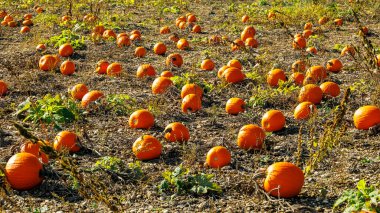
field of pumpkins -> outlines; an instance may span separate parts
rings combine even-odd
[[[380,0],[288,0],[221,1],[191,0],[68,0],[46,1],[3,0],[0,4],[0,211],[5,212],[345,212],[380,213]]]

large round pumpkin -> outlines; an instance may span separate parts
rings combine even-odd
[[[366,105],[368,106],[363,106],[356,110],[353,117],[355,127],[358,129],[368,130],[369,128],[378,124],[380,124],[380,108],[376,106],[370,105]]]
[[[82,97],[81,103],[81,106],[85,108],[86,107],[92,102],[93,102],[99,99],[105,95],[100,91],[96,90],[88,92]]]
[[[321,102],[323,94],[321,88],[314,84],[307,84],[301,88],[300,93],[299,91],[298,101],[301,102],[309,101],[315,104],[319,104]]]
[[[132,128],[144,129],[148,129],[152,127],[154,124],[154,118],[153,114],[149,111],[144,109],[140,110],[138,110],[132,113],[129,118],[129,126]]]
[[[216,146],[212,148],[211,148],[207,154],[206,159],[206,164],[211,167],[214,168],[220,168],[229,165],[231,161],[231,155],[228,149],[222,146]]]
[[[234,115],[238,115],[240,113],[245,111],[245,105],[246,105],[243,99],[235,97],[233,98],[231,98],[227,101],[225,109],[228,114]]]
[[[59,151],[63,150],[67,150],[72,153],[77,152],[80,150],[80,146],[77,145],[78,138],[76,134],[72,132],[68,131],[62,131],[56,135],[54,142],[54,146],[53,146],[55,150]]]
[[[132,148],[133,152],[138,159],[141,160],[149,160],[157,158],[161,155],[162,147],[161,143],[154,137],[149,135],[144,135],[140,137],[134,142],[134,143]]]
[[[247,150],[252,149],[261,149],[265,138],[266,136],[264,130],[258,126],[253,124],[249,124],[244,126],[239,130],[237,144],[240,148]]]
[[[262,118],[261,124],[263,129],[268,132],[278,131],[282,129],[285,125],[285,117],[281,111],[277,110],[270,110],[266,112]]]
[[[164,129],[165,137],[166,139],[171,142],[185,142],[189,140],[190,136],[190,134],[188,128],[183,124],[179,122],[175,122],[166,126],[165,131]]]

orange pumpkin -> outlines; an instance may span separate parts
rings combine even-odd
[[[149,160],[157,158],[161,155],[162,150],[162,146],[160,142],[154,137],[149,135],[143,135],[136,140],[133,145],[132,150],[138,160]]]
[[[30,28],[28,26],[24,26],[20,29],[20,33],[22,33],[22,34],[30,32]]]
[[[326,69],[331,72],[335,73],[339,73],[343,67],[343,66],[342,62],[338,59],[332,59],[328,61],[326,65]]]
[[[304,72],[306,69],[306,64],[305,62],[301,60],[298,60],[294,62],[291,67],[293,72]]]
[[[309,22],[307,22],[306,24],[305,22],[304,29],[305,30],[311,30],[313,26],[313,24]]]
[[[217,76],[220,78],[222,78],[225,70],[231,67],[224,65],[226,66],[222,66],[218,71]]]
[[[260,127],[256,125],[252,124],[250,124],[243,126],[239,131],[237,141],[237,145],[241,148],[246,150],[255,149],[261,149],[266,136],[264,130]]]
[[[201,109],[202,105],[201,101],[201,97],[195,94],[188,94],[183,98],[181,106],[182,112],[187,113],[189,109],[191,112],[195,112]]]
[[[122,36],[118,38],[117,39],[117,46],[119,47],[130,46],[131,44],[130,40],[128,36]]]
[[[356,110],[353,117],[355,127],[358,129],[364,130],[368,130],[369,128],[374,126],[380,124],[380,108],[376,106],[370,105],[366,105],[368,106],[363,106]]]
[[[293,115],[296,120],[301,120],[308,119],[312,114],[316,114],[317,113],[317,109],[315,105],[313,103],[309,102],[303,102],[299,104],[298,104],[294,111]]]
[[[378,67],[380,67],[380,54],[378,55],[377,55],[375,59],[377,60],[375,60]]]
[[[185,39],[180,39],[179,41],[178,39],[177,45],[176,45],[178,49],[184,50],[189,48],[189,42]]]
[[[240,82],[244,80],[246,76],[245,75],[241,70],[233,67],[227,69],[223,72],[223,76],[228,83],[236,83]]]
[[[140,58],[145,56],[147,51],[146,50],[144,47],[138,47],[135,49],[135,53],[133,54],[137,57],[141,57]]]
[[[142,64],[144,65],[140,65],[137,70],[136,75],[138,78],[142,78],[148,76],[155,76],[156,74],[156,72],[153,66],[149,64]]]
[[[56,66],[57,62],[57,58],[52,55],[45,55],[41,57],[39,61],[39,68],[44,71],[48,71],[54,69]]]
[[[154,124],[154,118],[153,114],[150,111],[143,109],[142,110],[138,110],[132,113],[129,118],[129,125],[131,128],[144,129],[150,129]]]
[[[71,44],[67,43],[62,45],[59,48],[59,55],[63,57],[68,57],[72,55],[74,51],[74,50]]]
[[[246,39],[250,38],[254,38],[254,37],[256,33],[255,28],[251,26],[246,26],[242,32],[241,35],[241,39],[244,43],[246,40]]]
[[[160,28],[160,34],[169,34],[171,31],[169,27],[168,26],[164,26]]]
[[[308,47],[306,50],[307,53],[315,55],[317,54],[317,49],[314,47]]]
[[[343,24],[343,20],[341,19],[335,19],[334,21],[335,25],[340,26],[344,25]]]
[[[319,104],[321,102],[323,94],[321,88],[314,84],[308,84],[304,86],[301,89],[299,93],[298,100],[301,104],[301,102],[309,101],[315,104]]]
[[[195,84],[186,84],[182,87],[181,92],[181,98],[186,98],[184,97],[188,95],[189,94],[195,94],[201,98],[203,95],[203,89],[199,86]]]
[[[227,101],[225,109],[228,114],[234,115],[238,115],[240,113],[245,111],[245,105],[246,105],[243,99],[239,98],[231,98]]]
[[[154,45],[154,53],[158,55],[164,55],[166,52],[167,48],[165,44],[161,42],[158,43]]]
[[[165,93],[168,88],[173,85],[173,83],[169,78],[165,77],[159,77],[155,79],[152,84],[152,93],[155,94],[161,94]]]
[[[78,146],[77,141],[78,143],[78,138],[76,134],[72,132],[68,131],[62,131],[56,135],[54,142],[53,147],[56,151],[59,151],[66,150],[72,153],[77,152],[80,150],[80,146]]]
[[[6,94],[8,90],[7,84],[2,80],[0,80],[0,96],[2,96]]]
[[[270,11],[267,16],[268,19],[270,20],[274,20],[276,18],[276,14],[274,12]]]
[[[5,10],[1,10],[0,13],[0,19],[2,19],[6,16],[8,15],[6,11]]]
[[[98,25],[93,28],[93,32],[97,33],[98,34],[103,35],[104,31],[105,31],[105,27],[102,25]]]
[[[38,13],[40,13],[44,12],[44,9],[42,7],[38,7],[34,10]]]
[[[5,174],[8,182],[13,189],[20,190],[28,190],[33,188],[39,185],[44,180],[40,175],[41,170],[42,172],[43,167],[39,160],[35,155],[25,152],[23,153],[18,153],[12,156],[8,161],[5,167]]]
[[[246,46],[245,45],[244,41],[240,39],[236,39],[232,44],[231,42],[231,50],[234,51],[235,51],[241,48],[242,47]]]
[[[305,76],[303,73],[298,72],[294,72],[293,74],[292,72],[291,78],[296,85],[301,86],[303,85],[303,83]]]
[[[202,61],[201,65],[201,69],[204,70],[209,71],[213,70],[215,66],[214,62],[210,59],[206,59]]]
[[[179,23],[184,22],[188,21],[187,20],[185,16],[180,16],[182,17],[178,17],[175,21],[176,26],[178,27],[179,25]]]
[[[66,61],[65,61],[61,64],[60,69],[61,73],[64,75],[72,75],[75,71],[75,66],[74,62],[68,60]]]
[[[112,76],[117,76],[121,74],[122,72],[122,65],[120,63],[114,62],[115,63],[111,63],[107,68],[107,75]]]
[[[77,100],[82,100],[83,96],[88,93],[89,90],[88,89],[86,85],[84,84],[78,84],[74,86],[70,89],[70,93],[72,97],[73,98]]]
[[[348,45],[344,47],[341,52],[341,56],[349,55],[354,56],[355,54],[355,50],[352,46]]]
[[[322,66],[313,66],[309,68],[306,73],[307,76],[312,76],[316,81],[320,81],[326,78],[327,78],[327,74],[326,69]]]
[[[41,51],[46,50],[46,45],[44,44],[38,44],[36,48],[37,51]]]
[[[142,33],[141,35],[141,31],[137,30],[133,30],[129,33],[131,34],[135,34],[141,37]]]
[[[195,33],[201,33],[202,29],[201,31],[201,26],[197,25],[194,25],[192,28],[192,32]]]
[[[107,40],[111,38],[116,39],[117,37],[116,33],[112,30],[105,30],[102,35],[103,38]]]
[[[303,37],[296,37],[293,41],[292,45],[294,49],[302,49],[306,48],[306,43],[307,45],[306,39]]]
[[[329,20],[329,18],[325,17],[321,17],[318,21],[319,25],[323,25],[326,24]]]
[[[218,35],[212,35],[211,37],[210,35],[209,42],[211,44],[218,44],[222,42],[222,37]]]
[[[168,66],[181,67],[183,63],[183,59],[181,55],[177,53],[172,53],[174,54],[170,54],[166,59],[166,65]]]
[[[277,162],[268,167],[266,171],[266,177],[264,181],[264,190],[268,193],[273,196],[284,198],[288,198],[297,196],[300,193],[304,183],[304,175],[301,169],[291,163],[287,162]]]
[[[167,125],[164,131],[166,140],[170,141],[171,142],[186,142],[189,140],[190,136],[190,134],[188,128],[183,124],[179,122],[175,122],[173,123],[169,123],[171,124]]]
[[[364,26],[360,28],[360,33],[365,34],[363,35],[367,35],[369,33],[369,29],[365,26]]]
[[[10,21],[9,23],[8,21],[8,26],[13,28],[19,25],[18,24],[16,21]]]
[[[3,20],[3,21],[8,22],[10,22],[14,20],[14,18],[10,15],[6,15]]]
[[[221,168],[230,164],[231,160],[231,154],[228,149],[222,146],[215,146],[208,151],[206,158],[206,164],[212,168]]]
[[[285,82],[287,79],[286,75],[285,74],[284,70],[280,69],[274,69],[270,71],[267,76],[267,82],[270,86],[274,87],[278,86],[280,80]]]
[[[245,41],[245,46],[253,48],[257,48],[258,47],[258,43],[256,39],[254,38],[247,38]]]
[[[304,30],[302,34],[303,37],[307,39],[313,34],[313,31],[311,30]]]
[[[166,77],[169,78],[174,77],[174,74],[170,71],[165,71],[163,72],[162,72],[160,76],[162,77]]]
[[[187,21],[190,22],[196,22],[196,20],[197,20],[195,15],[191,14],[192,15],[187,16]]]
[[[124,32],[117,34],[117,37],[116,38],[118,39],[125,36],[126,38],[127,36],[129,40],[129,34],[125,32]]]
[[[242,16],[242,19],[241,19],[243,23],[245,23],[249,21],[249,16],[247,15]]]
[[[33,25],[33,21],[28,19],[29,20],[24,20],[22,23],[23,26],[32,26]],[[30,31],[30,28],[29,29]]]
[[[229,67],[233,67],[237,68],[241,70],[242,69],[242,65],[239,60],[235,59],[233,59],[231,60],[227,63],[228,68]]]
[[[186,29],[187,25],[187,23],[182,21],[178,23],[178,28],[182,30]]]
[[[340,90],[339,85],[333,82],[325,82],[321,84],[320,87],[322,91],[324,96],[331,97],[336,97],[340,94]]]
[[[281,111],[277,110],[270,110],[266,112],[262,118],[261,123],[262,128],[267,132],[272,132],[282,130],[285,125],[285,118],[284,114]]]
[[[96,101],[105,95],[100,91],[94,90],[95,91],[91,91],[85,94],[82,98],[81,102],[81,106],[85,108],[86,107],[92,102]]]
[[[26,152],[32,154],[37,157],[39,156],[40,150],[40,145],[37,143],[32,143],[31,141],[27,141],[27,142],[22,144],[20,148],[20,152]]]
[[[101,60],[97,62],[96,68],[96,72],[99,74],[105,74],[107,73],[107,69],[109,65],[109,63],[108,62],[104,60]]]
[[[169,36],[169,40],[175,43],[177,43],[179,39],[178,35],[174,33],[175,34],[173,34]]]
[[[130,36],[130,40],[133,41],[137,41],[141,40],[141,35],[137,34],[131,34]]]

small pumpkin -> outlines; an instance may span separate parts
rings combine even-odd
[[[99,74],[105,74],[107,73],[107,69],[109,65],[109,63],[108,62],[104,60],[101,60],[97,62],[96,67],[96,72]]]
[[[75,63],[69,60],[65,61],[61,64],[60,69],[61,73],[64,75],[72,75],[75,71],[76,67],[75,69]]]
[[[296,37],[293,41],[292,45],[294,49],[302,49],[306,48],[307,41],[306,40],[303,36],[299,37]]]
[[[182,21],[180,23],[179,21],[178,28],[182,30],[186,29],[187,25],[187,23]]]
[[[74,50],[71,44],[67,43],[66,44],[62,44],[59,48],[59,55],[63,57],[68,57],[72,55],[74,51]]]
[[[240,82],[244,80],[246,76],[245,75],[241,70],[237,68],[232,67],[227,69],[223,72],[223,76],[228,83],[236,83]]]
[[[314,55],[316,55],[318,51],[317,50],[315,47],[308,47],[306,50],[307,53]]]
[[[231,162],[231,154],[228,149],[222,146],[215,146],[208,151],[206,158],[206,164],[212,168],[221,168],[230,164]]]
[[[37,51],[42,51],[46,50],[46,45],[44,44],[38,44],[36,48]]]
[[[141,47],[137,47],[135,50],[134,54],[136,57],[140,57],[141,58],[145,56],[147,51],[146,50],[145,48],[140,46]]]
[[[101,35],[104,33],[105,29],[106,28],[102,25],[97,25],[93,28],[93,32],[94,32]]]
[[[8,21],[8,26],[13,28],[18,26],[18,22],[14,21],[10,21],[9,23]]]
[[[135,34],[141,37],[142,34],[141,31],[140,31],[136,29],[134,30],[133,30],[129,33],[132,34],[130,35]]]
[[[308,84],[304,86],[301,89],[299,93],[298,100],[301,104],[301,102],[309,101],[315,104],[319,104],[321,102],[323,94],[321,88],[314,84]]]
[[[72,97],[73,98],[77,100],[82,100],[83,96],[88,93],[89,90],[88,89],[86,85],[84,84],[78,84],[74,86],[70,89],[70,93]]]
[[[306,73],[306,75],[310,75],[311,76],[318,81],[325,80],[323,79],[327,78],[327,73],[326,69],[322,66],[318,66],[320,65],[316,66],[313,66],[308,69]]]
[[[172,53],[174,54],[170,54],[166,59],[166,65],[168,66],[181,67],[183,63],[183,59],[181,55],[177,53]]]
[[[178,39],[177,45],[176,45],[178,49],[184,50],[189,48],[189,42],[185,39],[180,39],[179,41]]]
[[[312,30],[313,24],[311,22],[307,22],[306,24],[305,22],[304,29],[305,30]]]
[[[212,35],[211,37],[210,35],[209,42],[211,44],[220,44],[222,41],[222,37],[218,35]]]
[[[29,20],[24,20],[22,23],[23,26],[28,26],[32,26],[33,25],[33,21],[28,19]],[[30,28],[28,27],[29,29],[28,33],[30,30]]]
[[[160,28],[160,34],[169,34],[171,31],[169,27],[168,26],[164,26]]]
[[[324,96],[331,97],[337,97],[340,93],[340,89],[339,85],[333,82],[325,82],[321,84],[320,87],[322,91]]]
[[[329,20],[330,19],[326,17],[322,17],[318,20],[318,24],[321,25],[323,25],[327,23]]]
[[[155,94],[161,94],[165,93],[168,88],[173,85],[173,83],[169,78],[165,77],[159,77],[155,79],[152,84],[152,93]]]
[[[234,97],[235,98],[231,98],[227,101],[225,109],[228,114],[234,115],[238,115],[240,113],[245,111],[245,105],[246,105],[244,100],[243,99]]]
[[[41,57],[39,61],[39,68],[44,71],[48,71],[54,69],[56,67],[57,63],[57,58],[55,56],[51,55],[45,55]]]
[[[141,35],[137,34],[131,34],[129,38],[130,38],[131,41],[140,41],[141,39]]]
[[[231,67],[228,67],[230,66],[225,65],[223,66],[219,69],[217,74],[218,78],[222,78],[225,70]]]
[[[112,76],[117,76],[121,74],[122,72],[122,65],[119,63],[115,62],[110,64],[109,65],[107,68],[107,75]]]
[[[76,143],[78,143],[78,138],[76,134],[72,132],[68,131],[60,131],[56,136],[54,141],[53,148],[57,151],[67,150],[68,151],[71,153],[74,153],[79,151],[80,150],[80,146]]]
[[[242,32],[241,35],[241,39],[244,43],[246,40],[246,39],[250,38],[254,38],[254,37],[256,33],[256,31],[254,27],[252,26],[246,26]]]
[[[299,103],[295,109],[293,115],[296,120],[302,120],[310,118],[311,115],[312,117],[312,114],[316,114],[317,113],[317,109],[315,105],[312,103],[307,101],[305,102]]]
[[[304,175],[301,169],[291,163],[287,162],[277,162],[268,167],[266,171],[266,177],[264,181],[264,190],[268,193],[273,196],[284,198],[288,198],[297,196],[300,193],[304,183]]]
[[[163,71],[160,76],[162,77],[166,77],[169,78],[174,77],[174,74],[170,71]]]
[[[181,92],[181,98],[186,98],[184,97],[188,95],[189,94],[195,94],[199,96],[200,97],[204,96],[203,95],[203,89],[199,86],[196,84],[186,84],[182,87]]]
[[[150,111],[143,109],[139,110],[138,110],[132,113],[129,118],[129,125],[131,128],[144,129],[150,129],[154,124],[154,118],[153,114]]]
[[[202,106],[201,99],[201,97],[195,94],[188,94],[183,98],[181,106],[182,112],[187,113],[189,109],[191,112],[195,112],[200,110]]]
[[[192,32],[195,33],[201,33],[202,30],[200,25],[194,25],[192,28]]]
[[[342,26],[343,24],[343,20],[339,18],[340,19],[335,19],[334,22],[336,26]]]
[[[236,39],[232,42],[234,43],[231,43],[231,50],[234,51],[235,51],[241,48],[242,47],[246,46],[245,45],[244,41],[240,39]]]
[[[366,105],[368,106],[363,106],[356,110],[353,117],[355,127],[358,129],[364,130],[368,130],[369,128],[374,126],[380,124],[380,108],[376,106],[372,105]]]
[[[365,26],[363,26],[362,28],[361,26],[359,33],[361,33],[365,35],[367,35],[369,33],[369,29]]]
[[[170,35],[168,39],[173,42],[176,43],[177,43],[179,39],[178,35],[174,33],[175,34]]]
[[[355,54],[355,50],[352,46],[348,45],[344,47],[341,52],[341,56],[349,55],[354,56]]]
[[[293,72],[301,72],[301,73],[305,71],[306,69],[306,65],[305,61],[301,60],[299,60],[295,61],[292,65],[291,68]]]
[[[271,132],[278,131],[284,128],[286,122],[284,114],[281,111],[277,110],[270,110],[266,112],[262,118],[261,123],[262,128],[267,132]]]
[[[160,142],[154,137],[149,135],[144,135],[140,137],[133,143],[133,145],[132,150],[138,160],[149,160],[157,158],[161,155],[162,150],[162,146]]]
[[[244,15],[243,17],[242,15],[241,21],[244,23],[248,22],[250,17],[248,15]]]
[[[8,91],[8,87],[6,83],[2,80],[0,80],[0,96],[4,96],[7,92]]]
[[[270,86],[274,87],[278,86],[280,80],[285,82],[287,79],[286,75],[285,74],[284,70],[280,69],[272,69],[267,75],[267,82]]]
[[[234,67],[239,69],[242,70],[242,65],[239,60],[235,59],[230,60],[227,64],[228,67]]]
[[[130,40],[128,36],[122,36],[118,38],[117,39],[117,46],[121,48],[122,47],[126,46],[130,46],[131,44]]]
[[[201,68],[202,70],[211,71],[213,70],[215,66],[214,62],[210,59],[207,59],[203,60],[201,64]]]
[[[158,43],[154,45],[154,53],[158,55],[164,55],[166,52],[167,48],[165,44],[161,42]]]
[[[112,30],[105,30],[102,35],[103,38],[107,40],[111,38],[116,39],[117,37],[116,33]]]
[[[326,69],[331,72],[335,73],[339,73],[342,70],[343,66],[342,62],[338,59],[332,59],[328,61],[326,65]]]
[[[311,30],[304,30],[302,34],[303,37],[307,39],[313,34],[313,31]]]
[[[258,41],[254,38],[247,38],[245,41],[245,46],[253,48],[257,48],[258,46]]]
[[[380,54],[376,56],[376,62],[378,63],[376,63],[379,68],[380,66]]]
[[[255,149],[261,149],[266,136],[264,130],[260,127],[256,125],[252,124],[250,124],[243,126],[239,131],[237,141],[237,145],[241,148],[246,150]]]
[[[129,40],[129,34],[125,32],[123,32],[116,35],[118,36],[115,38],[120,39],[118,38],[125,36],[126,38],[127,36]]]
[[[175,122],[173,123],[169,123],[171,124],[167,125],[164,131],[165,135],[165,139],[171,142],[186,142],[189,140],[190,136],[190,134],[188,128],[183,124],[179,122]]]
[[[137,70],[136,75],[139,78],[143,78],[149,76],[155,76],[156,74],[156,72],[154,68],[151,64],[142,64],[144,65],[140,65]]]
[[[301,86],[303,85],[303,83],[305,76],[303,73],[299,72],[294,72],[293,74],[292,72],[291,78],[296,85]]]
[[[87,93],[83,96],[81,101],[81,105],[83,108],[87,107],[90,103],[96,101],[105,95],[100,91],[96,90],[93,91],[91,91]]]
[[[20,152],[26,152],[32,154],[37,157],[39,157],[40,149],[40,145],[38,143],[34,143],[30,141],[26,141],[28,142],[23,143],[20,148]]]
[[[187,21],[190,22],[196,22],[197,20],[195,15],[191,14],[192,15],[187,16]]]

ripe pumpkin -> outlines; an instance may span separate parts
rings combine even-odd
[[[134,30],[133,30],[129,33],[131,34],[135,34],[141,37],[142,34],[140,33],[142,32],[136,29]]]
[[[169,27],[168,26],[164,26],[160,28],[160,34],[169,34],[171,31]]]
[[[304,30],[302,34],[303,37],[307,39],[313,34],[313,31],[311,30]]]
[[[187,21],[190,22],[196,22],[197,20],[195,15],[191,14],[192,15],[187,16]]]
[[[13,28],[18,26],[18,22],[14,21],[10,21],[9,23],[8,21],[8,26]]]
[[[105,74],[107,73],[107,69],[109,65],[109,63],[108,62],[104,60],[101,60],[97,62],[96,67],[96,72],[99,74]]]
[[[245,45],[244,41],[240,39],[236,39],[232,44],[231,42],[231,50],[234,51],[238,50],[239,49],[244,46],[245,46]]]
[[[14,20],[13,16],[10,15],[6,15],[3,20],[3,21],[10,22]]]
[[[270,20],[274,20],[276,18],[276,14],[274,12],[270,11],[267,16],[268,19]]]
[[[2,80],[0,80],[0,96],[2,96],[6,94],[8,90],[7,84]]]
[[[176,45],[178,49],[184,50],[189,48],[189,42],[185,39],[180,39],[179,41],[178,39],[177,45]]]
[[[115,38],[119,39],[119,38],[124,36],[128,37],[129,40],[129,34],[125,32],[124,32],[117,34],[117,37]]]
[[[81,101],[81,105],[83,108],[87,107],[90,103],[96,101],[105,95],[100,91],[94,90],[95,91],[91,91],[87,93],[83,96]]]
[[[380,66],[380,54],[376,56],[376,59],[377,63],[376,63],[379,68]]]
[[[342,62],[338,59],[332,59],[328,61],[326,65],[326,69],[331,72],[335,73],[339,73],[343,67],[343,66]]]
[[[301,120],[308,119],[312,114],[316,114],[317,113],[317,109],[315,105],[312,103],[307,101],[305,102],[299,103],[295,109],[293,114],[295,119],[297,120]]]
[[[59,55],[63,57],[68,57],[72,55],[74,51],[74,50],[71,44],[67,43],[66,44],[62,44],[59,48]]]
[[[102,35],[103,38],[107,40],[111,38],[116,39],[117,37],[116,33],[112,30],[105,30]]]
[[[154,53],[158,55],[164,55],[166,52],[167,48],[165,44],[161,42],[158,43],[154,45]]]
[[[165,77],[159,77],[155,79],[152,84],[152,93],[155,94],[161,94],[165,93],[168,88],[173,85],[173,83],[169,78]]]
[[[178,27],[180,22],[186,22],[187,20],[185,16],[181,16],[179,17],[175,20],[176,27],[177,26]]]
[[[367,35],[369,33],[369,29],[365,26],[364,26],[360,29],[360,33],[364,33],[362,34]]]
[[[241,148],[246,150],[255,149],[261,149],[266,136],[264,130],[260,127],[256,125],[252,124],[250,124],[243,126],[239,131],[237,141],[237,145]]]
[[[298,60],[294,62],[291,67],[293,72],[304,72],[306,69],[306,64],[305,62],[301,60]]]
[[[156,74],[156,72],[153,66],[149,64],[142,64],[144,65],[140,65],[137,70],[136,75],[138,78],[142,78],[148,76],[155,76]]]
[[[201,109],[202,105],[201,101],[201,97],[195,94],[188,94],[183,98],[181,106],[182,112],[187,113],[189,109],[191,112],[195,112]]]
[[[306,39],[303,37],[296,37],[293,41],[292,45],[294,49],[302,49],[306,48],[306,43],[307,45]]]
[[[5,173],[7,180],[13,189],[20,190],[28,190],[33,188],[39,185],[44,180],[40,175],[41,170],[42,172],[43,167],[39,160],[35,155],[25,152],[23,153],[18,153],[12,156],[8,161],[5,167]]]
[[[137,57],[140,57],[141,58],[145,56],[147,51],[146,50],[145,48],[140,46],[141,47],[138,47],[135,49],[135,53],[133,54]]]
[[[353,117],[355,127],[358,129],[364,130],[368,130],[369,128],[378,124],[380,124],[380,108],[376,106],[372,105],[366,105],[368,106],[363,106],[356,110]]]
[[[104,33],[105,29],[106,28],[102,25],[98,25],[93,28],[93,32],[94,32],[101,35]]]
[[[284,70],[280,69],[274,69],[270,71],[267,76],[267,82],[270,86],[274,87],[278,86],[280,80],[284,81],[284,83],[287,79],[287,78],[285,74]]]
[[[169,78],[174,77],[174,74],[170,71],[165,71],[163,72],[162,72],[160,76],[162,77],[166,77]]]
[[[52,55],[45,55],[41,57],[39,61],[39,68],[44,71],[48,71],[54,69],[56,66],[58,62],[57,61],[57,57],[56,57]]]
[[[343,20],[339,18],[340,19],[335,19],[334,21],[335,25],[340,26],[344,25],[343,24]]]
[[[6,11],[5,10],[1,10],[0,13],[0,19],[2,19],[6,16],[8,15]]]
[[[321,84],[320,87],[322,91],[324,96],[331,97],[336,97],[340,94],[340,90],[339,85],[333,82],[325,82]]]
[[[175,34],[170,35],[168,39],[173,42],[176,43],[177,43],[179,39],[178,35],[174,33]]]
[[[326,24],[329,20],[329,18],[325,17],[321,17],[318,21],[319,25],[323,25]]]
[[[20,33],[23,34],[30,32],[30,28],[28,26],[24,26],[20,29]]]
[[[309,22],[307,22],[306,24],[305,22],[304,29],[305,30],[311,30],[313,26],[313,24]]]
[[[213,70],[215,66],[214,62],[210,59],[207,59],[203,60],[201,64],[201,68],[202,70],[211,71]]]
[[[142,110],[138,110],[132,113],[129,118],[129,125],[131,128],[144,129],[150,129],[154,124],[154,117],[152,113],[147,110],[143,109]]]
[[[307,53],[311,54],[316,55],[318,51],[317,50],[315,47],[308,47],[306,50]]]
[[[285,125],[285,118],[284,114],[281,111],[277,110],[270,110],[266,112],[262,118],[261,123],[262,128],[267,132],[272,132],[282,130]]]
[[[57,151],[67,150],[68,151],[71,153],[74,153],[79,151],[81,147],[77,145],[78,138],[76,134],[72,132],[68,131],[60,131],[56,136],[54,140],[53,148]]]
[[[122,47],[126,46],[130,46],[131,44],[130,40],[128,36],[122,36],[118,38],[117,39],[117,46],[121,48]]]
[[[44,12],[44,9],[42,7],[38,7],[34,10],[38,13],[40,13]]]
[[[137,34],[131,34],[130,36],[130,40],[133,41],[137,41],[141,40],[141,35]]]
[[[115,63],[111,63],[107,68],[107,75],[112,76],[117,76],[121,74],[122,72],[122,65],[120,63],[114,62]]]
[[[303,73],[299,72],[294,72],[293,74],[292,72],[291,78],[296,85],[301,86],[303,85],[303,83],[305,76]]]
[[[355,54],[355,50],[352,46],[348,45],[344,47],[341,52],[341,56],[344,56],[348,54],[352,56],[356,55]]]
[[[28,20],[24,20],[22,23],[23,26],[32,26],[33,25],[33,21],[29,19]],[[30,28],[29,29],[30,31]]]
[[[242,69],[242,65],[239,60],[235,59],[233,59],[231,60],[227,63],[228,68],[229,67],[233,67],[237,68],[241,70]]]
[[[300,193],[304,183],[304,175],[301,169],[291,163],[287,162],[277,162],[268,167],[266,171],[266,177],[264,181],[264,190],[268,193],[273,196],[284,198],[288,198],[297,196]]]
[[[172,53],[174,54],[170,54],[166,59],[166,65],[168,66],[181,67],[183,63],[183,59],[181,55],[177,53]]]
[[[228,149],[222,146],[215,146],[208,151],[206,158],[206,164],[212,168],[221,168],[230,164],[231,162],[231,154]]]
[[[323,93],[321,89],[321,88],[314,84],[307,84],[301,88],[298,98],[298,100],[301,104],[301,102],[309,101],[315,104],[319,104],[321,102]]]
[[[246,105],[243,99],[239,98],[231,98],[227,101],[225,109],[228,114],[234,115],[238,115],[240,113],[245,111],[245,105]]]
[[[245,41],[245,46],[253,48],[257,48],[258,47],[258,43],[256,39],[254,38],[247,38]]]
[[[220,78],[224,77],[223,76],[224,71],[229,68],[231,68],[229,66],[225,65],[226,66],[222,66],[218,71],[217,76]]]
[[[249,16],[247,15],[242,16],[242,19],[241,19],[243,23],[245,23],[249,21]]]
[[[223,72],[223,76],[228,83],[236,83],[240,82],[244,80],[246,76],[245,75],[241,70],[233,67],[227,69]]]
[[[319,65],[317,66],[313,66],[308,69],[306,73],[306,75],[310,75],[311,76],[318,81],[320,81],[326,78],[327,78],[327,74],[326,70],[323,66],[319,66]]]
[[[218,35],[212,35],[209,39],[209,43],[212,44],[218,44],[222,42],[222,37]]]
[[[164,131],[166,140],[170,141],[171,142],[186,142],[189,140],[190,136],[190,134],[188,128],[183,124],[179,122],[175,122],[173,123],[169,123],[171,124],[167,125]]]
[[[184,97],[188,95],[189,94],[195,94],[199,96],[201,98],[203,95],[203,89],[199,86],[195,84],[186,84],[182,87],[181,92],[181,98],[186,98]]]
[[[73,98],[77,100],[82,100],[83,96],[88,93],[89,90],[88,89],[86,85],[84,84],[78,84],[74,86],[70,89],[70,93],[72,97]]]
[[[134,142],[134,143],[132,148],[133,152],[137,158],[137,159],[142,160],[149,160],[157,158],[161,155],[162,150],[162,146],[160,142],[154,137],[149,135],[144,135],[140,137]]]
[[[179,21],[178,28],[182,30],[186,29],[187,25],[187,23],[182,21],[180,23]]]
[[[197,25],[194,25],[192,28],[192,32],[195,33],[201,33],[202,29],[201,31],[201,26]]]
[[[38,44],[36,48],[37,51],[41,51],[46,50],[46,45],[44,44]]]
[[[75,71],[75,66],[74,62],[68,60],[66,61],[65,61],[61,64],[60,69],[61,73],[64,75],[72,75]]]
[[[254,37],[256,33],[256,31],[254,27],[250,26],[246,26],[242,32],[241,35],[241,39],[244,43],[245,42],[247,38],[254,38]]]
[[[27,141],[27,142],[22,144],[20,148],[20,151],[21,153],[26,152],[32,154],[37,157],[39,157],[40,149],[40,145],[37,143],[32,143],[31,141]]]

